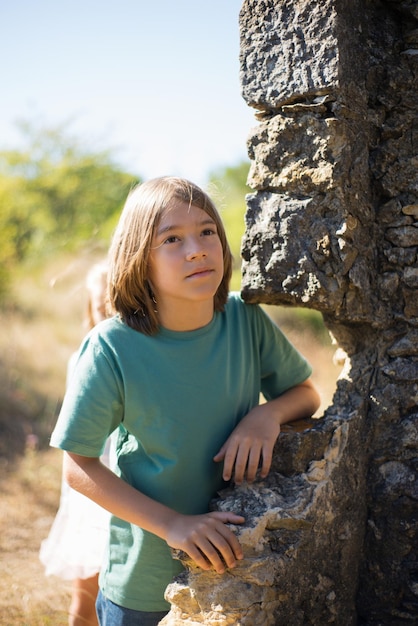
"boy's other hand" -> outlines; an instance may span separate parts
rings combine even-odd
[[[241,484],[245,478],[249,482],[254,482],[257,472],[261,461],[260,476],[264,479],[268,474],[271,466],[273,449],[280,432],[280,423],[271,416],[268,409],[268,403],[254,408],[242,419],[214,458],[215,462],[224,462],[223,475],[224,480],[228,481],[233,477],[235,484]]]

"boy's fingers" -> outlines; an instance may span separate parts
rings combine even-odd
[[[241,546],[233,533],[222,524],[221,528],[214,529],[205,537],[200,537],[193,547],[189,550],[189,554],[200,568],[207,570],[211,567],[218,573],[223,573],[226,568],[231,568],[235,566],[237,561],[243,558]]]
[[[251,449],[249,458],[248,462],[247,473],[247,481],[252,482],[255,480],[257,472],[259,466],[260,458],[261,451],[259,447]]]
[[[207,554],[208,558],[213,564],[217,572],[225,571],[225,565],[229,568],[235,567],[237,560],[242,559],[243,555],[241,546],[235,536],[226,526],[222,525],[218,530],[209,537],[210,543],[210,554]]]
[[[214,461],[217,462],[221,461],[224,457],[225,455],[225,444],[217,453],[213,458]]]
[[[223,479],[226,481],[230,480],[232,476],[234,465],[236,465],[236,461],[237,449],[234,447],[228,447],[228,448],[224,457]]]
[[[225,570],[225,564],[222,559],[219,552],[212,543],[209,539],[202,539],[197,546],[199,550],[203,555],[210,567],[212,567],[219,573],[223,573]],[[231,561],[231,559],[228,560]]]
[[[219,532],[233,549],[235,554],[241,556],[242,554],[242,548],[236,536],[232,530],[227,526],[223,523],[222,527],[220,528]],[[242,516],[238,516],[234,514],[232,517],[236,523],[237,519],[239,524],[246,520]]]
[[[261,475],[264,479],[269,473],[272,461],[273,449],[274,448],[268,447],[267,448],[263,448],[263,459],[261,471]]]
[[[238,456],[235,462],[234,473],[233,471],[234,477],[234,481],[237,485],[242,483],[244,479],[244,476],[247,465],[247,458],[242,455]]]
[[[241,445],[235,462],[234,478],[235,484],[239,484],[244,480],[246,472],[248,481],[252,482],[255,478],[260,458],[261,450],[261,445],[256,442],[254,443],[246,442],[245,444]]]
[[[212,565],[202,552],[201,552],[199,548],[195,547],[195,549],[191,549],[187,551],[192,560],[194,561],[197,566],[206,571],[211,569]]]

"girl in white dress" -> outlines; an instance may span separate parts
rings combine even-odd
[[[104,549],[108,538],[109,513],[87,497],[70,488],[66,482],[62,479],[60,503],[58,511],[48,536],[41,544],[40,559],[45,568],[46,576],[54,575],[66,580],[73,580],[72,598],[69,613],[69,626],[98,626],[95,605],[98,588],[98,577]],[[106,317],[106,309],[107,263],[98,263],[92,267],[87,277],[88,305],[86,320],[89,330]],[[77,352],[70,357],[67,372],[67,383],[75,366]],[[110,440],[108,440],[102,460],[109,467]]]

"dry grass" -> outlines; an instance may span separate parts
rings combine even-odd
[[[313,368],[312,378],[321,396],[321,404],[314,417],[321,417],[326,409],[331,405],[337,379],[343,367],[334,363],[334,355],[337,348],[332,345],[330,337],[324,326],[320,314],[314,314],[315,330],[306,321],[306,316],[300,317],[290,308],[267,307],[267,311],[277,323],[296,348],[305,356]]]
[[[63,626],[68,623],[66,610],[70,599],[70,584],[55,578],[45,578],[38,556],[41,540],[47,536],[56,511],[59,497],[61,474],[61,453],[57,451],[37,452],[29,450],[14,469],[2,474],[0,485],[1,508],[0,513],[0,544],[1,566],[0,589],[0,626]]]
[[[31,271],[30,275],[22,276],[16,285],[16,304],[0,315],[0,352],[2,356],[0,391],[0,553],[1,566],[0,587],[0,626],[60,626],[68,623],[66,613],[70,597],[70,585],[55,578],[45,578],[38,556],[41,542],[47,535],[58,506],[61,475],[61,452],[47,449],[47,437],[55,422],[64,389],[66,366],[69,356],[77,346],[84,332],[81,322],[86,301],[84,278],[93,260],[90,255],[81,255],[76,259],[60,258],[49,267]],[[302,323],[288,325],[287,321],[282,328],[314,365],[314,379],[322,394],[323,400],[319,414],[330,404],[339,370],[332,362],[333,350],[327,342],[318,342],[310,330]]]
[[[61,452],[47,448],[48,436],[55,422],[64,390],[68,358],[77,346],[84,333],[82,322],[87,298],[84,283],[88,268],[98,259],[88,254],[75,258],[62,257],[46,268],[33,269],[19,277],[14,286],[13,304],[1,313],[0,322],[0,468],[0,557],[1,565],[0,588],[0,626],[60,626],[68,623],[67,610],[70,598],[70,585],[56,578],[46,578],[38,556],[41,541],[47,536],[59,503],[61,472]]]
[[[13,301],[0,315],[0,458],[23,451],[26,437],[33,434],[40,439],[41,445],[46,443],[47,436],[55,422],[65,384],[67,362],[71,354],[78,345],[84,333],[82,322],[87,301],[85,286],[85,277],[89,267],[97,259],[82,254],[75,259],[64,257],[45,267],[24,272],[16,280],[14,286]]]

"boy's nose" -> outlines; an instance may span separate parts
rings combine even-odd
[[[191,252],[189,253],[187,258],[189,259],[187,260],[194,260],[200,258],[205,258],[206,256],[206,252],[203,250],[195,250],[197,251]]]
[[[192,260],[200,257],[204,257],[206,256],[206,252],[203,246],[200,242],[200,244],[195,244],[190,246],[187,255],[187,259]]]

